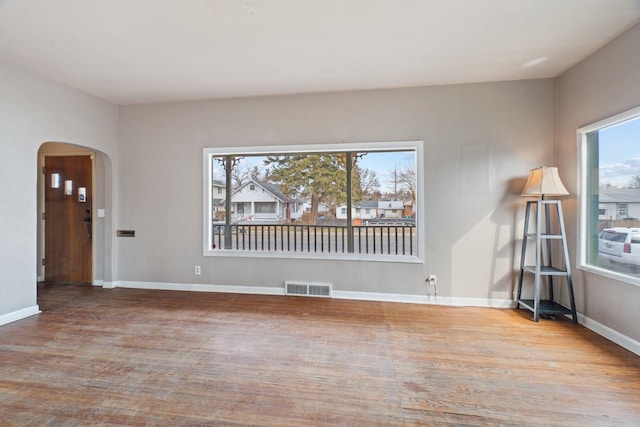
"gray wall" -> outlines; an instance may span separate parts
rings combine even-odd
[[[0,61],[0,276],[0,316],[36,306],[37,206],[38,149],[44,143],[50,141],[68,142],[100,150],[113,157],[115,152],[117,124],[117,109],[110,104],[77,90],[53,83],[34,74],[23,68]]]
[[[577,142],[576,129],[640,105],[640,24],[638,24],[557,79],[557,135],[556,154],[563,181],[572,195],[565,203],[566,217],[571,254],[575,266],[577,219]],[[590,318],[631,338],[640,341],[640,311],[637,306],[640,299],[640,287],[577,270],[575,277],[576,294],[579,311]]]
[[[117,239],[118,280],[152,282],[197,283],[223,285],[282,286],[286,279],[301,279],[334,283],[335,290],[416,294],[425,294],[424,280],[427,274],[437,274],[439,295],[468,298],[511,299],[523,210],[519,194],[529,169],[553,161],[554,80],[539,80],[387,90],[146,105],[121,107],[119,121],[119,207],[117,228],[136,230],[136,237]],[[426,207],[425,265],[352,261],[324,261],[206,257],[202,256],[202,216],[203,204],[202,149],[206,147],[245,146],[400,140],[424,140],[424,195]],[[203,266],[202,276],[193,275],[194,264]]]

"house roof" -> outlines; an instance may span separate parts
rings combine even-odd
[[[239,192],[243,188],[252,183],[261,187],[268,192],[281,201],[287,203],[303,203],[303,199],[293,198],[289,198],[283,193],[279,184],[277,184],[265,181],[255,180],[250,180],[235,190],[234,190],[232,194]]]
[[[391,209],[395,210],[404,208],[404,202],[402,201],[397,201],[393,200],[395,201],[378,201],[378,208],[381,209]]]
[[[279,199],[285,202],[290,201],[289,197],[288,197],[283,193],[279,184],[277,184],[265,181],[252,181],[254,182],[262,187]]]
[[[225,187],[225,183],[219,180],[214,180],[216,179],[212,180],[212,185],[214,186]]]
[[[356,205],[362,208],[377,208],[378,206],[378,202],[374,200],[369,200],[365,201],[362,201]]]
[[[4,0],[0,2],[0,59],[20,64],[52,80],[74,87],[119,105],[203,99],[379,89],[556,77],[620,34],[640,18],[639,0],[551,0],[525,1],[503,0],[427,0],[399,2],[395,0],[266,0],[262,1],[190,0],[119,1],[99,0]]]
[[[608,188],[610,189],[601,190],[599,193],[599,203],[640,203],[640,189],[630,189]]]

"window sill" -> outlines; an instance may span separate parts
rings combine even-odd
[[[204,256],[238,258],[256,258],[293,260],[291,259],[301,260],[347,261],[400,263],[411,264],[423,264],[424,260],[418,256],[404,255],[373,255],[359,254],[329,253],[310,253],[306,252],[302,253],[288,252],[237,251],[233,250],[229,251],[221,250],[208,250],[204,252]]]

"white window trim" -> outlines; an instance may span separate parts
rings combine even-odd
[[[577,129],[578,151],[578,219],[577,242],[578,253],[577,256],[577,268],[597,275],[640,287],[640,278],[635,277],[610,270],[587,264],[587,229],[588,225],[587,218],[588,205],[587,182],[587,165],[588,163],[587,134],[600,129],[624,122],[640,115],[640,107],[634,108]]]
[[[203,180],[204,198],[203,227],[202,231],[203,239],[203,255],[219,257],[302,259],[319,259],[326,260],[392,262],[397,263],[424,263],[424,205],[423,188],[424,166],[423,141],[394,141],[390,142],[334,143],[323,144],[262,146],[215,147],[203,148]],[[212,156],[236,155],[262,155],[282,153],[315,153],[349,151],[365,152],[386,151],[401,151],[404,150],[415,150],[416,181],[416,204],[417,208],[416,223],[416,241],[417,255],[373,255],[365,254],[294,252],[263,252],[235,250],[231,251],[216,250],[211,249],[211,235],[210,228],[211,224],[212,200],[211,188],[212,176],[211,160]]]

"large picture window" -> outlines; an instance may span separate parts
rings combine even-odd
[[[579,129],[580,147],[580,201],[579,266],[592,271],[634,283],[640,284],[640,107]]]
[[[421,254],[420,233],[419,191],[422,142],[394,142],[388,143],[331,144],[315,146],[299,146],[227,148],[210,148],[204,150],[205,174],[205,255],[233,256],[328,257],[405,261],[418,260]],[[220,197],[220,187],[225,198]]]

